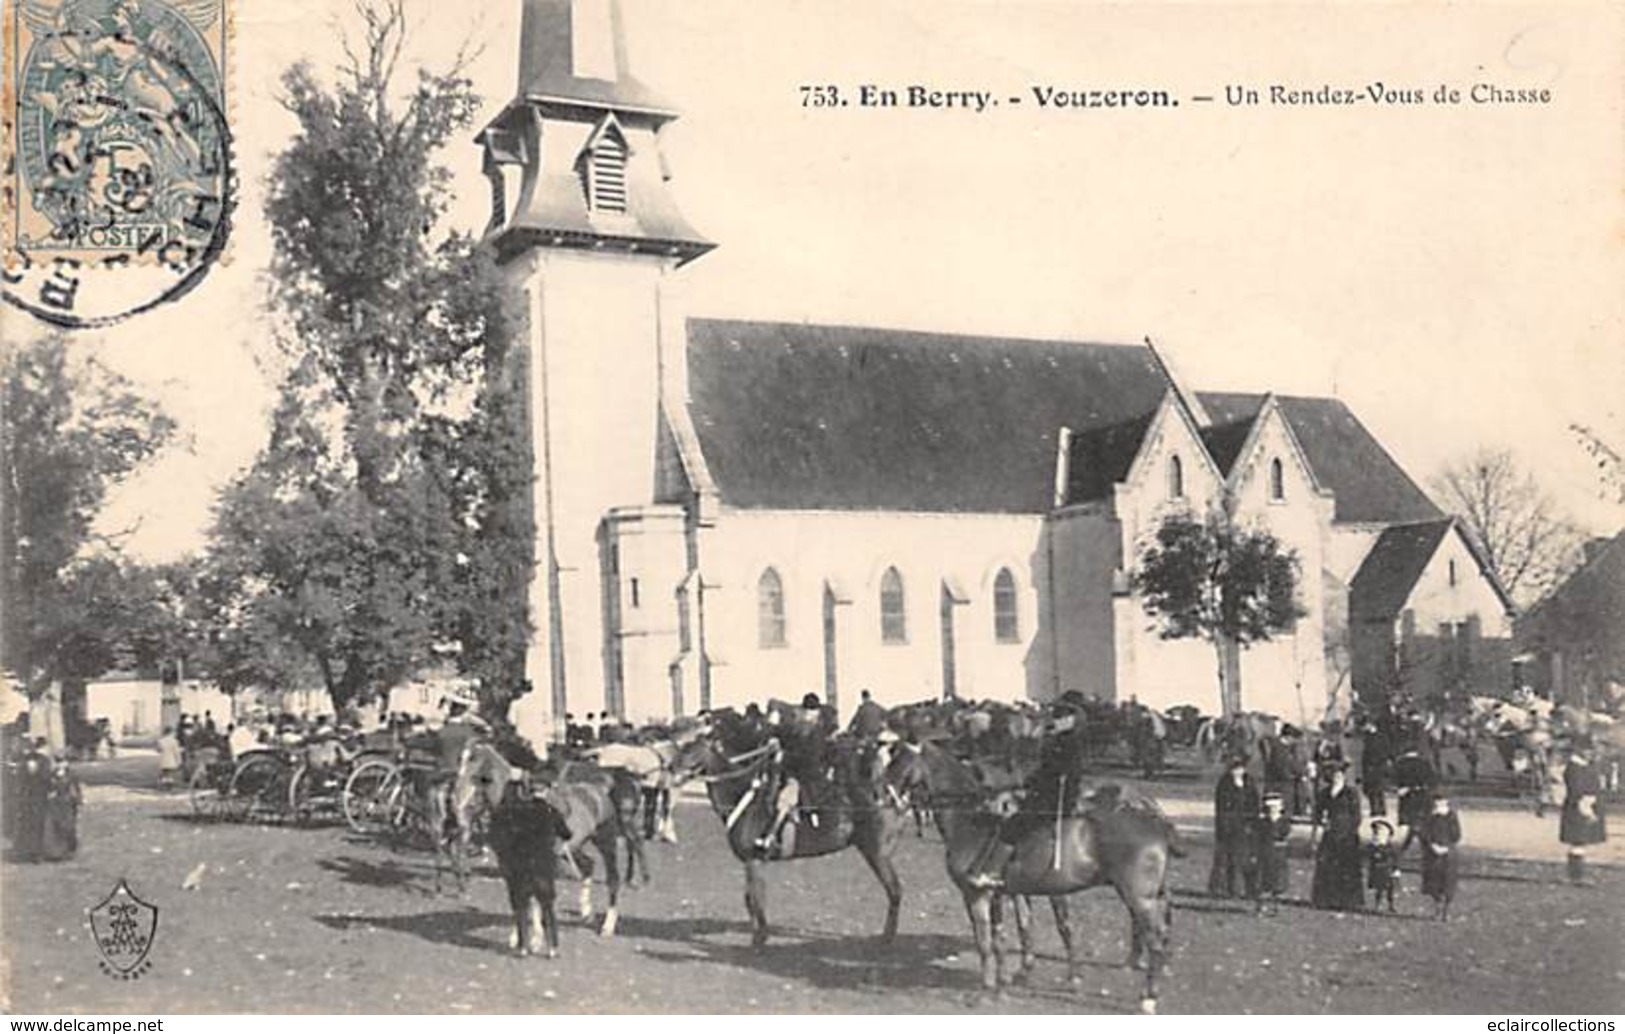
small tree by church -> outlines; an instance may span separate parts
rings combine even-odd
[[[1242,711],[1240,655],[1247,647],[1289,630],[1304,612],[1297,602],[1298,570],[1297,556],[1266,531],[1238,527],[1223,513],[1215,513],[1202,520],[1187,514],[1171,514],[1160,523],[1152,540],[1142,551],[1133,578],[1134,589],[1163,639],[1204,638],[1213,644],[1216,655],[1222,708],[1227,715]]]

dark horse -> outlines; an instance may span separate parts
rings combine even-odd
[[[561,864],[581,880],[581,910],[583,921],[590,921],[594,913],[591,898],[590,868],[582,870],[586,860],[579,850],[590,841],[603,863],[610,902],[599,932],[606,937],[614,934],[618,923],[618,903],[621,884],[619,846],[627,846],[627,880],[631,882],[640,871],[647,883],[648,870],[637,828],[642,794],[636,782],[625,772],[577,762],[565,762],[540,796],[559,813],[572,835],[557,853]],[[503,800],[508,784],[524,776],[493,745],[480,743],[466,751],[457,778],[453,800],[475,802],[494,811]]]
[[[1000,886],[982,886],[972,878],[998,829],[999,819],[984,804],[986,793],[968,765],[930,742],[894,761],[892,777],[906,785],[923,781],[932,796],[936,821],[945,843],[948,873],[960,891],[971,920],[981,965],[983,991],[995,993],[1006,980],[1002,935],[1002,895],[1013,896],[1023,964],[1013,979],[1023,978],[1033,963],[1030,935],[1030,896],[1050,897],[1074,984],[1079,976],[1076,939],[1065,896],[1101,885],[1116,889],[1132,920],[1131,964],[1146,966],[1141,1011],[1155,1012],[1157,979],[1165,962],[1171,916],[1167,871],[1172,848],[1172,827],[1155,807],[1113,802],[1033,825],[1016,841]]]
[[[775,797],[779,789],[772,768],[772,743],[733,757],[709,737],[685,753],[693,757],[707,785],[711,805],[724,824],[729,847],[745,868],[745,902],[751,919],[753,946],[762,946],[769,937],[763,867],[773,861],[818,857],[856,847],[885,889],[888,904],[882,938],[889,943],[896,935],[902,894],[900,880],[891,860],[906,820],[905,810],[875,782],[863,779],[848,771],[818,791],[810,806],[803,802],[791,851],[784,856],[763,857],[757,847],[758,840],[771,831],[776,819]]]

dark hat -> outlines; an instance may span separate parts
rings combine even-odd
[[[1571,749],[1576,750],[1591,750],[1594,746],[1594,739],[1590,733],[1579,733],[1572,738],[1571,745]]]
[[[1238,767],[1247,767],[1249,760],[1245,754],[1237,753],[1232,753],[1226,760],[1225,768],[1230,769]]]
[[[1265,805],[1272,803],[1282,804],[1284,799],[1282,794],[1273,792],[1263,794],[1262,801]]]
[[[1335,772],[1346,772],[1350,766],[1346,761],[1339,759],[1332,759],[1322,763],[1321,767],[1328,773]]]
[[[1392,824],[1386,820],[1381,818],[1373,819],[1370,825],[1373,833],[1380,827],[1385,829],[1391,834],[1395,831]]]
[[[809,692],[802,698],[802,708],[810,710],[820,709],[822,705],[820,698],[816,693]]]

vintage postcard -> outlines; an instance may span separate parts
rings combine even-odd
[[[1625,8],[1617,3],[1211,4],[948,0],[5,0],[0,471],[0,715],[5,853],[0,865],[0,1006],[45,1021],[94,1013],[146,1024],[181,1016],[582,1014],[1468,1014],[1493,1030],[1606,1032],[1625,1009],[1625,855],[1619,821],[1625,718]]]

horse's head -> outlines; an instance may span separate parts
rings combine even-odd
[[[674,784],[679,785],[692,779],[708,769],[717,752],[707,729],[700,734],[689,737],[684,741],[674,740],[675,752],[666,766]]]
[[[510,784],[529,781],[529,772],[514,766],[490,743],[476,741],[463,751],[455,783],[457,790],[456,799],[463,800],[480,797],[489,808],[494,809],[500,805]]]

